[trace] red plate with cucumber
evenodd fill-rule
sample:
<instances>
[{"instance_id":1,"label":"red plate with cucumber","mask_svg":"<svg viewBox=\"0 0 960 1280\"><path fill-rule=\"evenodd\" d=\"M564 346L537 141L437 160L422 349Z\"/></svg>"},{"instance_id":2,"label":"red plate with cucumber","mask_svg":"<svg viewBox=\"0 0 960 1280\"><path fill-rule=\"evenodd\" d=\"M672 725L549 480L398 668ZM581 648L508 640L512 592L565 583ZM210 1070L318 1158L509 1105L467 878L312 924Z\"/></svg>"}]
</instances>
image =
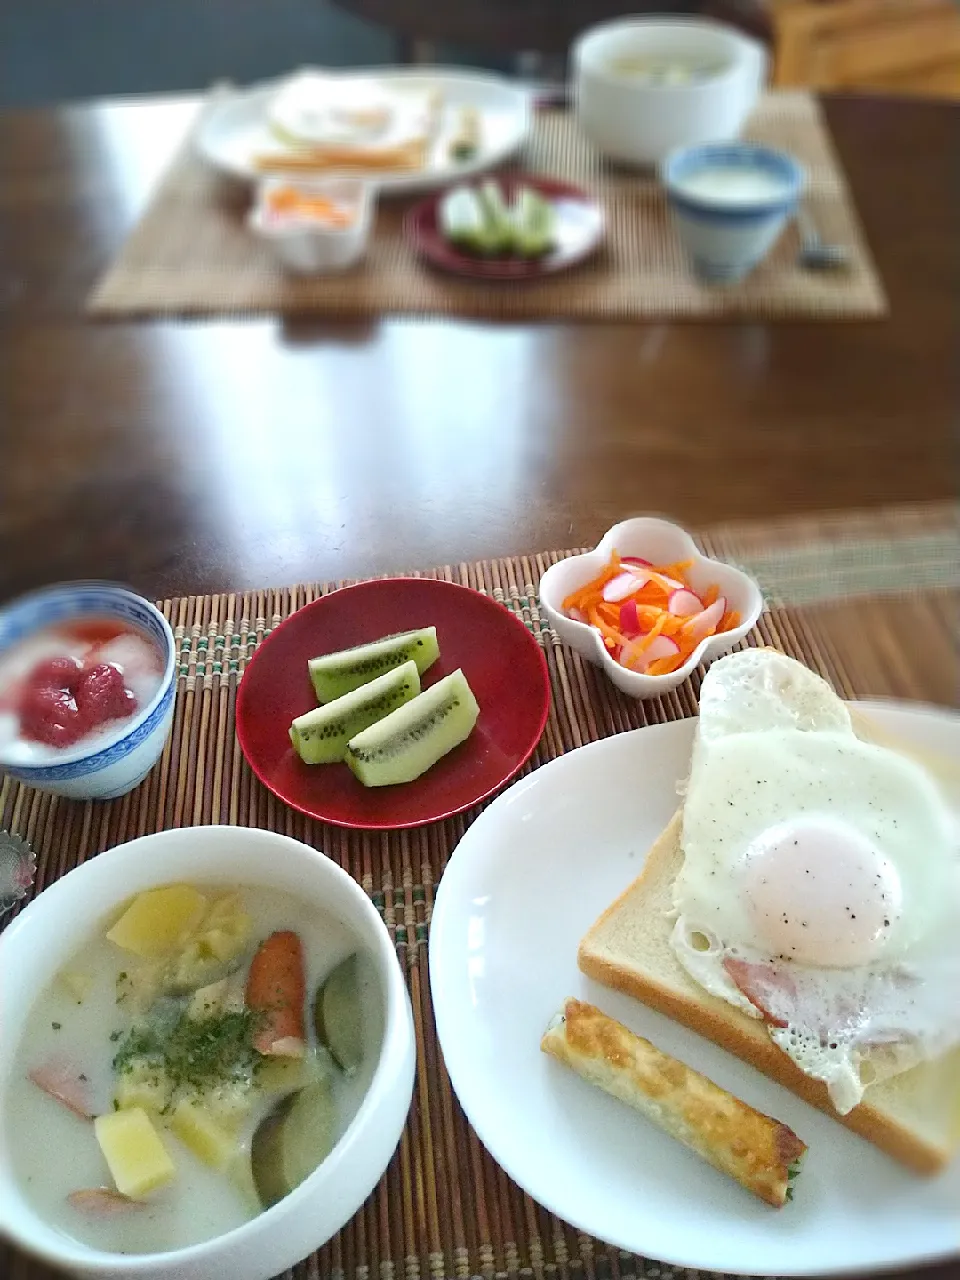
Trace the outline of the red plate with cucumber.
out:
<instances>
[{"instance_id":1,"label":"red plate with cucumber","mask_svg":"<svg viewBox=\"0 0 960 1280\"><path fill-rule=\"evenodd\" d=\"M345 827L385 830L426 824L466 810L502 787L527 762L543 731L551 701L546 663L535 638L509 610L481 593L447 581L395 578L357 584L320 597L277 626L261 644L245 670L238 692L236 718L239 743L256 776L282 801L309 816Z\"/></svg>"},{"instance_id":2,"label":"red plate with cucumber","mask_svg":"<svg viewBox=\"0 0 960 1280\"><path fill-rule=\"evenodd\" d=\"M496 177L454 187L412 209L406 220L406 233L420 254L434 266L451 273L489 280L518 281L535 279L575 266L594 252L603 238L604 220L601 206L579 187L549 179L524 175Z\"/></svg>"}]
</instances>

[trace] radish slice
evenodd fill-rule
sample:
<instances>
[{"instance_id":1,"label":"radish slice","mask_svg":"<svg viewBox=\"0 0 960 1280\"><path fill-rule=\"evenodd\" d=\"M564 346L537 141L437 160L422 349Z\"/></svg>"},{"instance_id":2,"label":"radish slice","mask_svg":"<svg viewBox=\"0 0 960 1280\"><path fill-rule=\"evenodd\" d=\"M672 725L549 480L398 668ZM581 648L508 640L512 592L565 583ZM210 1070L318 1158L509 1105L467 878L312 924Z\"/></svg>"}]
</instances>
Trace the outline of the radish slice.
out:
<instances>
[{"instance_id":1,"label":"radish slice","mask_svg":"<svg viewBox=\"0 0 960 1280\"><path fill-rule=\"evenodd\" d=\"M671 591L681 590L685 589L684 584L657 571L651 571L648 575L648 580L654 581L666 590Z\"/></svg>"},{"instance_id":2,"label":"radish slice","mask_svg":"<svg viewBox=\"0 0 960 1280\"><path fill-rule=\"evenodd\" d=\"M568 616L572 619L585 624L588 621L586 617L582 612L582 611L575 607L571 607L568 611Z\"/></svg>"},{"instance_id":3,"label":"radish slice","mask_svg":"<svg viewBox=\"0 0 960 1280\"><path fill-rule=\"evenodd\" d=\"M674 656L680 651L678 645L672 638L662 635L657 635L644 652L644 657L650 662L666 657Z\"/></svg>"},{"instance_id":4,"label":"radish slice","mask_svg":"<svg viewBox=\"0 0 960 1280\"><path fill-rule=\"evenodd\" d=\"M636 644L629 646L624 646L621 656L622 663L632 670L643 672L648 668L651 663L661 658L676 656L679 652L679 646L669 637L658 634L643 650Z\"/></svg>"},{"instance_id":5,"label":"radish slice","mask_svg":"<svg viewBox=\"0 0 960 1280\"><path fill-rule=\"evenodd\" d=\"M675 616L682 617L692 616L704 610L703 602L698 595L686 588L681 588L672 592L667 603L668 611Z\"/></svg>"},{"instance_id":6,"label":"radish slice","mask_svg":"<svg viewBox=\"0 0 960 1280\"><path fill-rule=\"evenodd\" d=\"M605 584L602 594L605 602L614 603L624 600L636 590L638 585L637 575L627 572L618 575Z\"/></svg>"},{"instance_id":7,"label":"radish slice","mask_svg":"<svg viewBox=\"0 0 960 1280\"><path fill-rule=\"evenodd\" d=\"M652 567L652 562L639 557L627 556L621 556L621 563L633 566L638 566L647 568Z\"/></svg>"},{"instance_id":8,"label":"radish slice","mask_svg":"<svg viewBox=\"0 0 960 1280\"><path fill-rule=\"evenodd\" d=\"M696 644L715 632L726 611L726 597L720 596L711 605L689 618L685 626L688 633L693 639Z\"/></svg>"},{"instance_id":9,"label":"radish slice","mask_svg":"<svg viewBox=\"0 0 960 1280\"><path fill-rule=\"evenodd\" d=\"M641 629L637 605L634 599L628 599L621 604L619 616L620 630L628 639L632 639L639 635Z\"/></svg>"}]
</instances>

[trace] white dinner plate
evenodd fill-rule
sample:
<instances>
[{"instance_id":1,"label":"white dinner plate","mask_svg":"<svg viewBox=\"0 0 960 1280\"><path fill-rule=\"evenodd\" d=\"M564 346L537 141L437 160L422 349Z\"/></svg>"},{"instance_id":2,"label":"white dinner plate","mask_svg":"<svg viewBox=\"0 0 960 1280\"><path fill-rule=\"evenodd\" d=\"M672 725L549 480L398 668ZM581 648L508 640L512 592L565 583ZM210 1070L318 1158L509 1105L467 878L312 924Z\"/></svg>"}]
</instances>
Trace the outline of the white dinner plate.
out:
<instances>
[{"instance_id":1,"label":"white dinner plate","mask_svg":"<svg viewBox=\"0 0 960 1280\"><path fill-rule=\"evenodd\" d=\"M576 966L577 943L596 917L638 875L645 853L676 809L678 782L686 776L696 720L690 719L625 733L579 748L535 771L501 796L473 823L451 857L438 890L430 934L430 974L439 1038L452 1083L467 1116L490 1153L522 1188L561 1219L620 1248L684 1267L761 1275L810 1275L889 1267L949 1257L960 1251L960 1159L935 1179L917 1177L861 1139L727 1052L628 997L587 979ZM810 1147L792 1202L779 1211L766 1206L636 1114L539 1051L540 1034L568 995L587 999L759 1109L790 1125ZM960 759L960 716L907 704L864 703L881 723L908 739Z\"/></svg>"},{"instance_id":2,"label":"white dinner plate","mask_svg":"<svg viewBox=\"0 0 960 1280\"><path fill-rule=\"evenodd\" d=\"M416 92L437 89L443 98L442 120L426 168L414 173L369 175L383 194L397 194L431 190L490 169L506 160L526 140L532 119L529 91L495 75L447 69L360 68L342 72L345 77L368 77L394 90ZM265 82L214 100L201 122L195 139L199 152L214 167L237 178L254 181L261 177L253 162L256 154L278 148L267 126L267 105L284 81ZM477 154L468 161L455 161L448 156L448 145L457 124L458 108L473 106L480 112L480 144Z\"/></svg>"}]
</instances>

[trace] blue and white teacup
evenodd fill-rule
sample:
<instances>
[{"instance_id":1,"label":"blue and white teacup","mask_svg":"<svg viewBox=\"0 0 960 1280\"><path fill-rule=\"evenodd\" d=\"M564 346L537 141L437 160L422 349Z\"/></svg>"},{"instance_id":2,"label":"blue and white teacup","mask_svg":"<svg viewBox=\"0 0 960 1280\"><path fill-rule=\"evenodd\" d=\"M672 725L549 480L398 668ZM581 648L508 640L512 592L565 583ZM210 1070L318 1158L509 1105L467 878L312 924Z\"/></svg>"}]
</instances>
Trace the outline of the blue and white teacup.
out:
<instances>
[{"instance_id":1,"label":"blue and white teacup","mask_svg":"<svg viewBox=\"0 0 960 1280\"><path fill-rule=\"evenodd\" d=\"M793 217L805 184L805 173L801 165L788 154L753 142L705 144L676 150L662 163L661 176L682 242L693 259L696 272L710 282L732 282L741 279L769 254L788 220Z\"/></svg>"},{"instance_id":2,"label":"blue and white teacup","mask_svg":"<svg viewBox=\"0 0 960 1280\"><path fill-rule=\"evenodd\" d=\"M163 672L154 696L128 720L120 722L114 730L49 754L51 758L29 763L0 748L0 771L35 788L73 799L113 798L124 794L140 783L160 757L172 725L176 679L176 653L174 636L167 620L151 602L120 586L95 580L61 583L32 592L0 607L0 655L26 637L49 626L91 617L105 617L133 625L156 645Z\"/></svg>"}]
</instances>

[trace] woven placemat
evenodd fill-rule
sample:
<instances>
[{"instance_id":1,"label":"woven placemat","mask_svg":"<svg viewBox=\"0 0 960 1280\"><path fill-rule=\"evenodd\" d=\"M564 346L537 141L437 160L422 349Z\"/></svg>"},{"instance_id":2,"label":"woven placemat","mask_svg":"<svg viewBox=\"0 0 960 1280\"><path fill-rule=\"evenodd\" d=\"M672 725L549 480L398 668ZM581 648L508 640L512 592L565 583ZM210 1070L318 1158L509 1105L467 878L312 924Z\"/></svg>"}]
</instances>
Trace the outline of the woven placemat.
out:
<instances>
[{"instance_id":1,"label":"woven placemat","mask_svg":"<svg viewBox=\"0 0 960 1280\"><path fill-rule=\"evenodd\" d=\"M768 93L747 125L746 136L785 149L799 158L809 173L808 205L824 237L849 246L853 258L848 270L833 273L804 271L796 264L797 232L791 224L768 259L745 282L710 288L694 279L673 227L663 194L654 176L615 169L603 161L566 112L541 112L518 168L579 184L595 194L607 214L607 241L597 257L570 272L523 285L474 282L436 272L419 260L403 235L402 219L411 201L382 200L366 261L344 276L300 278L282 272L268 248L250 234L243 223L250 192L222 178L200 161L189 138L142 218L88 302L89 312L101 316L280 312L363 318L392 313L432 313L466 317L604 320L651 317L863 318L884 315L887 303L818 103L805 92Z\"/></svg>"},{"instance_id":2,"label":"woven placemat","mask_svg":"<svg viewBox=\"0 0 960 1280\"><path fill-rule=\"evenodd\" d=\"M315 584L261 592L180 598L161 602L181 648L175 721L164 755L143 784L128 796L109 802L68 802L5 780L0 786L0 826L23 835L38 851L37 891L102 849L152 831L189 824L236 823L278 830L322 849L361 883L386 921L408 980L416 1025L418 1072L412 1109L401 1144L377 1190L343 1232L285 1276L287 1280L399 1280L466 1280L477 1275L487 1280L698 1280L701 1275L609 1248L553 1217L517 1188L484 1150L457 1105L440 1054L434 1027L427 967L428 931L435 891L447 859L476 812L410 832L362 833L322 825L286 808L256 781L241 755L234 733L234 696L246 662L270 627L335 584ZM957 690L956 593L944 585L915 590L908 601L892 597L831 595L815 605L771 607L750 639L789 652L826 676L843 696L888 694L951 703ZM544 648L554 697L545 733L526 771L586 742L645 725L696 714L699 675L659 701L638 702L621 695L598 670L561 645L540 617L536 586L543 571L566 552L447 566L422 576L444 578L483 590L521 618ZM704 550L748 563L756 546L814 549L821 544L864 543L874 534L891 540L899 527L906 541L946 535L955 528L951 510L941 506L883 516L723 528L698 539ZM0 1274L7 1280L42 1280L48 1270L0 1249ZM789 594L789 584L769 580L768 587Z\"/></svg>"}]
</instances>

